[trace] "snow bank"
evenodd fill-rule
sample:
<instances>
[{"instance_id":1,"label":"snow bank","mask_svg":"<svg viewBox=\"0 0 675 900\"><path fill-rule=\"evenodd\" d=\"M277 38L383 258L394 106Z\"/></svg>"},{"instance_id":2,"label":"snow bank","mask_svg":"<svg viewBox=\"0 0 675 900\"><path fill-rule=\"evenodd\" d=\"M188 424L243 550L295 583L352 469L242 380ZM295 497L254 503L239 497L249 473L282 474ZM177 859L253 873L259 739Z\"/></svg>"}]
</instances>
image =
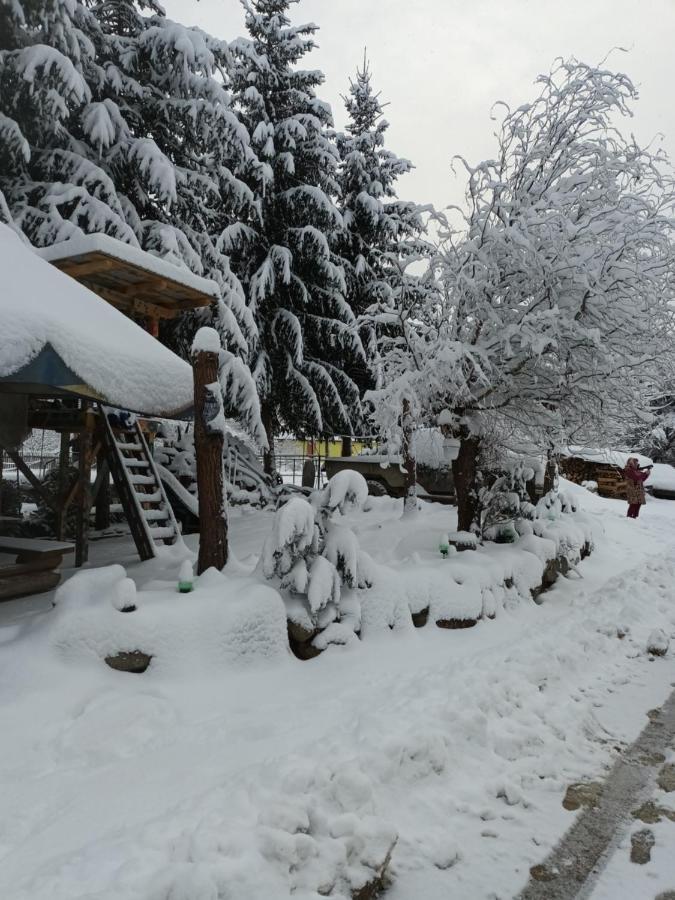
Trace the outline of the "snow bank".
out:
<instances>
[{"instance_id":1,"label":"snow bank","mask_svg":"<svg viewBox=\"0 0 675 900\"><path fill-rule=\"evenodd\" d=\"M236 665L283 659L288 655L286 615L282 600L274 589L246 578L229 577L212 569L194 579L194 590L188 594L177 593L177 582L156 582L134 595L135 612L119 612L120 590L125 593L126 573L122 566L115 565L81 572L64 583L56 593L56 608L51 626L51 642L60 655L71 661L90 662L100 666L104 657L139 650L153 657L148 674L174 675L190 671L216 671Z\"/></svg>"},{"instance_id":2,"label":"snow bank","mask_svg":"<svg viewBox=\"0 0 675 900\"><path fill-rule=\"evenodd\" d=\"M658 490L671 491L675 492L675 467L665 464L654 464L651 474L647 482L647 486Z\"/></svg>"},{"instance_id":3,"label":"snow bank","mask_svg":"<svg viewBox=\"0 0 675 900\"><path fill-rule=\"evenodd\" d=\"M193 401L193 385L191 367L125 316L92 292L42 259L19 239L8 227L0 224L0 270L2 274L2 290L0 294L0 377L11 376L29 363L49 344L83 383L90 386L109 404L149 414L169 414L189 407Z\"/></svg>"},{"instance_id":4,"label":"snow bank","mask_svg":"<svg viewBox=\"0 0 675 900\"><path fill-rule=\"evenodd\" d=\"M561 514L557 508L549 518L535 519L529 531L510 544L483 543L474 550L458 552L452 547L446 560L439 555L439 530L411 525L402 535L394 551L394 561L389 565L373 564L372 586L370 590L356 592L361 606L361 637L367 640L370 635L389 629L410 628L411 618L427 610L429 622L474 622L482 618L494 618L502 609L529 602L541 588L547 566L551 560L563 557L572 568L580 561L583 549L594 542L594 525L586 514L577 511Z\"/></svg>"},{"instance_id":5,"label":"snow bank","mask_svg":"<svg viewBox=\"0 0 675 900\"><path fill-rule=\"evenodd\" d=\"M184 286L201 292L215 298L220 294L216 283L195 274L185 267L176 265L153 254L127 244L103 234L83 234L38 250L37 253L44 259L51 262L84 255L95 252L99 252L139 267L150 273L176 282Z\"/></svg>"}]
</instances>

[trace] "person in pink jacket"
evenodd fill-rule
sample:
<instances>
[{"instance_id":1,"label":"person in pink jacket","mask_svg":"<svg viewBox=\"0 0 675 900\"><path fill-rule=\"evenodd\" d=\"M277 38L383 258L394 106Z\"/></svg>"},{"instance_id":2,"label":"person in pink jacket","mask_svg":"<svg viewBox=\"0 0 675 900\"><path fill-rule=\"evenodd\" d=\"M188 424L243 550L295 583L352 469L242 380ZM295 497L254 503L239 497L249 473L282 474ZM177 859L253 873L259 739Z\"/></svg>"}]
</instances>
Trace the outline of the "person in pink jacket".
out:
<instances>
[{"instance_id":1,"label":"person in pink jacket","mask_svg":"<svg viewBox=\"0 0 675 900\"><path fill-rule=\"evenodd\" d=\"M651 473L652 466L648 466L641 469L637 458L631 456L627 461L626 467L621 471L626 483L626 497L628 504L627 516L633 518L638 518L641 506L645 504L646 500L644 483Z\"/></svg>"}]
</instances>

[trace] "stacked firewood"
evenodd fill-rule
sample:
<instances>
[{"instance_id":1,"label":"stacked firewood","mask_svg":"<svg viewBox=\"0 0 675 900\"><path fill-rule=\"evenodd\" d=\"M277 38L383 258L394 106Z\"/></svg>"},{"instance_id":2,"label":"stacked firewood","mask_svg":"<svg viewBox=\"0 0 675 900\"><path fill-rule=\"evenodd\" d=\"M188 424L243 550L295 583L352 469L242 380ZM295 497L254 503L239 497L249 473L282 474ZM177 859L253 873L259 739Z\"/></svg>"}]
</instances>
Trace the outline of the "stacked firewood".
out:
<instances>
[{"instance_id":1,"label":"stacked firewood","mask_svg":"<svg viewBox=\"0 0 675 900\"><path fill-rule=\"evenodd\" d=\"M597 482L599 496L621 499L625 499L625 483L618 467L606 463L594 462L578 457L562 457L558 465L565 478L578 484L591 481Z\"/></svg>"}]
</instances>

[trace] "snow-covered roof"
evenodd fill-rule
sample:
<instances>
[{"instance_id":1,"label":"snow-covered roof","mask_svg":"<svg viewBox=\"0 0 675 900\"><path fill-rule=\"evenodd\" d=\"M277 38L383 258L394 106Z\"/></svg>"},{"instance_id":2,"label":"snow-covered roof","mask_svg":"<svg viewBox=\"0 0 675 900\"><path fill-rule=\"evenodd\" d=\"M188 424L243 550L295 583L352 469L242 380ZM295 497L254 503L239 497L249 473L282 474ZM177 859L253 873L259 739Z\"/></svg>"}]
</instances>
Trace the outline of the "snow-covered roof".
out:
<instances>
[{"instance_id":1,"label":"snow-covered roof","mask_svg":"<svg viewBox=\"0 0 675 900\"><path fill-rule=\"evenodd\" d=\"M653 461L649 458L636 452L619 451L606 448L590 448L579 446L570 446L563 455L580 458L592 463L605 464L617 466L622 468L626 465L628 458L633 457L637 458L640 466L650 465Z\"/></svg>"},{"instance_id":2,"label":"snow-covered roof","mask_svg":"<svg viewBox=\"0 0 675 900\"><path fill-rule=\"evenodd\" d=\"M140 412L159 415L186 409L193 402L193 383L191 367L128 318L91 291L43 260L8 227L0 224L0 270L2 277L0 296L0 378L16 375L49 346L73 373L109 404Z\"/></svg>"},{"instance_id":3,"label":"snow-covered roof","mask_svg":"<svg viewBox=\"0 0 675 900\"><path fill-rule=\"evenodd\" d=\"M52 263L93 253L102 253L143 269L161 278L165 278L178 283L190 289L201 292L211 297L217 297L220 292L216 283L193 273L186 268L103 234L83 234L36 251L44 259Z\"/></svg>"}]
</instances>

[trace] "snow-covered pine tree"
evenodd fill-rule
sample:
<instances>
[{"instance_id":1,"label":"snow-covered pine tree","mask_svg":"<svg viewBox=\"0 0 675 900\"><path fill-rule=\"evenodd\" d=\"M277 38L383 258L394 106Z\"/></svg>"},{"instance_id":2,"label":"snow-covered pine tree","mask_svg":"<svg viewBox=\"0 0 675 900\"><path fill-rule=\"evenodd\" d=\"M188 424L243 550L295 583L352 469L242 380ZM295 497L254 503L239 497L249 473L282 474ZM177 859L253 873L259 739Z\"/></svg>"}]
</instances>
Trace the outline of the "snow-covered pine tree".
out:
<instances>
[{"instance_id":1,"label":"snow-covered pine tree","mask_svg":"<svg viewBox=\"0 0 675 900\"><path fill-rule=\"evenodd\" d=\"M238 215L251 215L253 197L235 173L253 158L248 135L231 108L226 82L230 56L228 44L167 20L157 0L110 0L94 5L78 0L14 0L0 5L0 186L12 217L35 245L47 245L83 233L101 232L154 253L217 281L223 290L216 320L231 349L246 353L256 327L245 304L242 288L230 271L228 257L217 247L217 235Z\"/></svg>"},{"instance_id":2,"label":"snow-covered pine tree","mask_svg":"<svg viewBox=\"0 0 675 900\"><path fill-rule=\"evenodd\" d=\"M250 134L260 162L250 161L246 179L258 202L259 220L244 225L237 223L225 230L219 249L232 255L233 267L246 289L248 306L257 321L259 337L249 360L261 398L265 426L271 439L280 424L294 431L315 436L352 431L352 423L360 408L359 389L346 371L365 358L353 312L346 301L343 266L332 248L335 236L342 226L342 218L332 198L338 196L337 171L339 158L332 128L331 108L317 97L316 91L323 81L323 73L296 68L298 63L314 46L315 25L292 26L288 15L292 0L242 0L250 39L234 42L233 92L237 109ZM271 469L274 460L270 453L265 464Z\"/></svg>"},{"instance_id":3,"label":"snow-covered pine tree","mask_svg":"<svg viewBox=\"0 0 675 900\"><path fill-rule=\"evenodd\" d=\"M409 263L429 260L434 249L424 236L426 231L425 214L430 208L397 199L396 188L398 179L413 168L412 163L385 148L385 139L389 124L384 117L380 95L374 91L368 60L364 52L364 63L350 82L349 94L343 97L349 118L345 133L337 135L341 162L339 175L341 198L339 204L344 224L338 244L340 254L345 263L348 302L359 321L361 338L367 354L368 366L352 373L362 390L374 387L381 368L379 339L400 330L400 315L420 286L419 279L408 271Z\"/></svg>"}]
</instances>

